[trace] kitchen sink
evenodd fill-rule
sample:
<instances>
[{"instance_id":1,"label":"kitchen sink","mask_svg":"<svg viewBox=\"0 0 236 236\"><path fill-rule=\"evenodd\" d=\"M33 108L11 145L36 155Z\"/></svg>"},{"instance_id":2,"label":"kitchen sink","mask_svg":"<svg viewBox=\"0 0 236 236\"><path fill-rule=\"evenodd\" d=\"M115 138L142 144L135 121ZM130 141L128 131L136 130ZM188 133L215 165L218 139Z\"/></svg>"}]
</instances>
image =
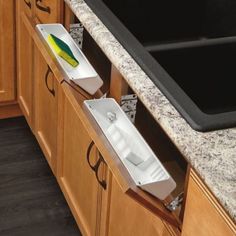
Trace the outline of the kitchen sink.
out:
<instances>
[{"instance_id":1,"label":"kitchen sink","mask_svg":"<svg viewBox=\"0 0 236 236\"><path fill-rule=\"evenodd\" d=\"M230 36L236 35L236 3L232 0L183 0L179 1L167 0L151 0L147 1L139 0L102 0L105 4L114 14L142 44L152 44L169 41L179 41L206 38L212 38Z\"/></svg>"},{"instance_id":2,"label":"kitchen sink","mask_svg":"<svg viewBox=\"0 0 236 236\"><path fill-rule=\"evenodd\" d=\"M203 112L207 114L215 114L227 112L231 112L236 110L236 94L235 90L236 86L236 66L235 62L236 56L236 39L235 42L211 44L205 43L193 42L190 44L173 44L157 47L155 51L150 51L151 54L168 73L171 77L178 85L193 101L199 108Z\"/></svg>"},{"instance_id":3,"label":"kitchen sink","mask_svg":"<svg viewBox=\"0 0 236 236\"><path fill-rule=\"evenodd\" d=\"M236 94L234 90L236 82L236 66L234 65L236 56L236 2L232 0L205 0L195 1L185 0L181 1L159 0L146 1L134 0L85 0L92 9L147 74L154 83L164 94L191 126L194 129L200 131L208 131L232 127L236 127Z\"/></svg>"}]
</instances>

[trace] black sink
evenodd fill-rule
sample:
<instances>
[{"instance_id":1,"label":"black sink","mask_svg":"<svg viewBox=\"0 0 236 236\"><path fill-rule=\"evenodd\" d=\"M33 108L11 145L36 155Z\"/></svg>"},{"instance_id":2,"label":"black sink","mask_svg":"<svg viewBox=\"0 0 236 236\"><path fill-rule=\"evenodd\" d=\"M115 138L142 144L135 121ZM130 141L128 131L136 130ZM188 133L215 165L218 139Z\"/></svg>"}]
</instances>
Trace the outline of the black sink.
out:
<instances>
[{"instance_id":1,"label":"black sink","mask_svg":"<svg viewBox=\"0 0 236 236\"><path fill-rule=\"evenodd\" d=\"M152 0L148 1L132 0L85 0L92 9L120 42L149 76L170 101L195 130L206 131L232 127L236 127L236 93L234 92L236 81L236 34L236 1L232 0L201 0L197 1L191 0L174 1L166 0Z\"/></svg>"},{"instance_id":2,"label":"black sink","mask_svg":"<svg viewBox=\"0 0 236 236\"><path fill-rule=\"evenodd\" d=\"M200 39L203 38L212 38L236 35L236 2L233 0L181 0L177 1L171 0L109 0L102 0L106 5L142 44L152 44L169 41Z\"/></svg>"},{"instance_id":3,"label":"black sink","mask_svg":"<svg viewBox=\"0 0 236 236\"><path fill-rule=\"evenodd\" d=\"M236 94L235 90L236 86L236 38L235 42L211 44L200 42L193 42L190 44L173 44L156 47L155 51L150 52L152 56L156 59L183 91L187 94L199 108L203 112L207 114L215 114L236 111Z\"/></svg>"}]
</instances>

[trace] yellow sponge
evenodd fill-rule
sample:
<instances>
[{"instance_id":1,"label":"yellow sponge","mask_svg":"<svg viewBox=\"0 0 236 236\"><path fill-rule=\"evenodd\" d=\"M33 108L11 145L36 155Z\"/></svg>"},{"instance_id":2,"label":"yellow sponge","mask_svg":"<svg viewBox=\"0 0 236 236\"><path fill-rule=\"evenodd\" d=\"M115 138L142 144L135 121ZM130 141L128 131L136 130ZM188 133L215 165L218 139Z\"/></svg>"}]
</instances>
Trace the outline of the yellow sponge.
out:
<instances>
[{"instance_id":1,"label":"yellow sponge","mask_svg":"<svg viewBox=\"0 0 236 236\"><path fill-rule=\"evenodd\" d=\"M58 55L66 61L72 66L75 67L79 65L79 63L77 59L74 56L71 50L67 44L63 41L55 36L56 35L50 34L48 36L48 41Z\"/></svg>"}]
</instances>

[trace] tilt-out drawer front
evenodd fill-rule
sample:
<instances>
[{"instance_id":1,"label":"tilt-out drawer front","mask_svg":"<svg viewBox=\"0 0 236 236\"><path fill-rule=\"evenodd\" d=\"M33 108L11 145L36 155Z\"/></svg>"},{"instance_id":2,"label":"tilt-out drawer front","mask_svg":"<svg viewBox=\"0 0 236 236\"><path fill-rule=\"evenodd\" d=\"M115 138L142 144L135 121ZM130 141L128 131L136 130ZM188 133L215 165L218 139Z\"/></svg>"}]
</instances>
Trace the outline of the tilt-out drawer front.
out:
<instances>
[{"instance_id":1,"label":"tilt-out drawer front","mask_svg":"<svg viewBox=\"0 0 236 236\"><path fill-rule=\"evenodd\" d=\"M66 30L61 24L37 24L36 27L37 30L44 42L48 47L53 58L57 61L64 73L67 78L75 83L90 94L94 94L103 84L102 80L87 59L83 53ZM73 67L67 62L58 55L52 47L48 40L48 34L53 34L58 38L63 41L68 45L76 59L79 61L79 65L77 67Z\"/></svg>"},{"instance_id":2,"label":"tilt-out drawer front","mask_svg":"<svg viewBox=\"0 0 236 236\"><path fill-rule=\"evenodd\" d=\"M88 100L83 103L94 118L112 147L115 151L137 186L150 193L161 200L163 200L170 195L171 192L176 188L176 184L149 146L140 134L114 99L110 98L104 99Z\"/></svg>"}]
</instances>

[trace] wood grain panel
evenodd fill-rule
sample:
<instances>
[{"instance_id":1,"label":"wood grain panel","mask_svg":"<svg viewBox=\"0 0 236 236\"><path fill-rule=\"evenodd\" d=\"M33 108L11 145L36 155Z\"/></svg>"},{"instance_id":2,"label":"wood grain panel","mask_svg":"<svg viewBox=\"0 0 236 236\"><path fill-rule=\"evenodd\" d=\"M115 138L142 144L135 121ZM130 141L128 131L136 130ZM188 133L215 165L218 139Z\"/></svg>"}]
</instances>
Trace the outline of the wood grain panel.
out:
<instances>
[{"instance_id":1,"label":"wood grain panel","mask_svg":"<svg viewBox=\"0 0 236 236\"><path fill-rule=\"evenodd\" d=\"M23 13L29 17L31 17L32 13L23 0L18 0L20 1L16 1L17 7L16 6L17 20L17 95L19 104L24 115L29 125L33 128L33 69L33 42L25 24L24 23L21 17Z\"/></svg>"},{"instance_id":2,"label":"wood grain panel","mask_svg":"<svg viewBox=\"0 0 236 236\"><path fill-rule=\"evenodd\" d=\"M179 235L177 230L170 232L160 218L157 217L151 213L128 196L122 192L120 187L114 178L112 180L110 203L109 221L107 225L107 235L118 236L122 235L123 236L164 236Z\"/></svg>"},{"instance_id":3,"label":"wood grain panel","mask_svg":"<svg viewBox=\"0 0 236 236\"><path fill-rule=\"evenodd\" d=\"M236 226L233 222L227 215L224 210L205 186L192 169L190 174L185 210L183 226L182 236L236 236Z\"/></svg>"},{"instance_id":4,"label":"wood grain panel","mask_svg":"<svg viewBox=\"0 0 236 236\"><path fill-rule=\"evenodd\" d=\"M0 119L10 118L13 117L22 116L22 112L21 109L20 109L18 104L7 104L9 105L0 106Z\"/></svg>"},{"instance_id":5,"label":"wood grain panel","mask_svg":"<svg viewBox=\"0 0 236 236\"><path fill-rule=\"evenodd\" d=\"M15 69L16 71L15 62L15 52L16 54L15 47L15 1L10 0L8 1L0 1L0 36L1 34L0 41L0 102L11 101L15 100Z\"/></svg>"}]
</instances>

